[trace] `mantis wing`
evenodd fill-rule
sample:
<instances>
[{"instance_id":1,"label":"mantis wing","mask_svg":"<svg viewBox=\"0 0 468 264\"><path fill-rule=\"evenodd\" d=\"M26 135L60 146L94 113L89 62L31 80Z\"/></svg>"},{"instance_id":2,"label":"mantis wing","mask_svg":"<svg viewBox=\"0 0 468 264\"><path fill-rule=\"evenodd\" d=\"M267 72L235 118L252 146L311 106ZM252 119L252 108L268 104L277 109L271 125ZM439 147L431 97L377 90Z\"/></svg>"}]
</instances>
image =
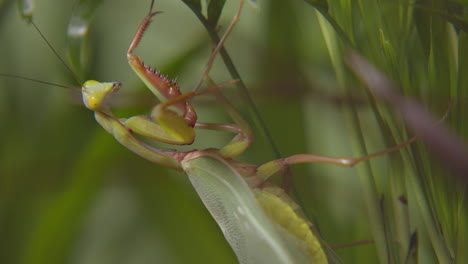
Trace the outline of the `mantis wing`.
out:
<instances>
[{"instance_id":1,"label":"mantis wing","mask_svg":"<svg viewBox=\"0 0 468 264\"><path fill-rule=\"evenodd\" d=\"M214 154L198 152L195 158L187 158L182 161L182 165L198 194L222 230L226 239L229 243L237 256L239 263L245 264L250 263L276 263L280 264L297 263L312 263L310 255L305 249L303 242L289 234L279 226L274 223L262 210L255 197L254 192L245 181L241 174L242 169L235 168L225 159Z\"/></svg>"}]
</instances>

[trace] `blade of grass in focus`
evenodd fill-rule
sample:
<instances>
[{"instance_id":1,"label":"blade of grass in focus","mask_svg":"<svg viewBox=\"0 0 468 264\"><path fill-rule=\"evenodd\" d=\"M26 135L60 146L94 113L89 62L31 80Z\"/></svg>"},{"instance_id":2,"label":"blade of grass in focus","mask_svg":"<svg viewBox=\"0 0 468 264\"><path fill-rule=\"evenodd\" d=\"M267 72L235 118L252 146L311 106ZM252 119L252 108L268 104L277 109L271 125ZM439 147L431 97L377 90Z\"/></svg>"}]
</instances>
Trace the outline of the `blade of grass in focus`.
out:
<instances>
[{"instance_id":1,"label":"blade of grass in focus","mask_svg":"<svg viewBox=\"0 0 468 264\"><path fill-rule=\"evenodd\" d=\"M362 1L351 3L347 1L329 1L330 19L336 19L340 27L355 44L355 48L362 53L399 84L406 95L419 98L423 103L441 116L451 97L456 103L455 111L449 118L451 126L459 127L457 131L465 140L467 136L462 128L466 125L458 114L466 97L458 97L468 86L456 81L464 78L462 72L457 69L457 56L464 55L465 47L457 44L465 38L464 30L459 30L439 13L446 14L449 9L444 1L434 1L430 7L420 0L411 5L405 2L371 1ZM452 230L462 230L466 228L463 220L467 217L463 212L460 216L460 208L466 208L464 201L465 189L456 184L457 180L449 176L449 172L436 162L432 162L424 148L418 143L410 148L408 153L403 152L398 163L396 155L392 163L396 169L373 168L374 182L380 183L375 190L394 206L385 208L386 212L376 219L373 224L379 226L389 223L393 228L387 230L387 239L374 233L381 263L399 263L405 260L407 253L411 232L417 231L425 240L420 239L416 259L433 262L436 257L439 263L451 263L454 259L458 264L466 261L458 249L464 241ZM374 110L376 120L382 120L379 125L386 145L408 138L408 134L392 112L388 111L382 103L370 97L376 106ZM342 66L336 58L341 56L346 47L337 49L337 40L327 41L333 62L338 61L339 67L337 74L339 80L343 80ZM369 213L375 217L377 197L366 196L368 204L373 202L374 206L368 206ZM401 208L401 197L410 203L409 209ZM348 86L355 81L351 78L341 81L342 86ZM332 35L330 27L323 27L326 35ZM360 135L352 138L368 138L361 129ZM357 124L359 119L355 118L350 123ZM364 190L375 187L366 186L363 180ZM398 245L397 249L392 240L396 238ZM386 221L382 219L383 215L387 216ZM395 234L389 233L393 230L397 230ZM417 261L414 257L408 261ZM456 6L463 9L467 7Z\"/></svg>"}]
</instances>

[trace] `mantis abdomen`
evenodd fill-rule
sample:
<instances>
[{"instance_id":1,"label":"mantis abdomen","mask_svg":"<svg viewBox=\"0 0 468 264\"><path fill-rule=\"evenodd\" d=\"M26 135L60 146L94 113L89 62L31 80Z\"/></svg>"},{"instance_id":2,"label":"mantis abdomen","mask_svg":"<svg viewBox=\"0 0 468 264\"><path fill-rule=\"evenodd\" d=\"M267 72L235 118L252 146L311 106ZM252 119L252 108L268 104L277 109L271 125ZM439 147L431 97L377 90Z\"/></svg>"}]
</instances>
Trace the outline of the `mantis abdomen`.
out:
<instances>
[{"instance_id":1,"label":"mantis abdomen","mask_svg":"<svg viewBox=\"0 0 468 264\"><path fill-rule=\"evenodd\" d=\"M280 188L270 185L264 188L253 187L248 184L254 182L256 166L243 164L239 167L237 162L223 158L214 151L199 151L188 154L182 162L182 167L189 177L194 187L205 205L222 230L224 235L236 254L240 263L276 263L280 264L291 263L328 263L327 258L318 239L311 230L308 221L298 212L298 207Z\"/></svg>"}]
</instances>

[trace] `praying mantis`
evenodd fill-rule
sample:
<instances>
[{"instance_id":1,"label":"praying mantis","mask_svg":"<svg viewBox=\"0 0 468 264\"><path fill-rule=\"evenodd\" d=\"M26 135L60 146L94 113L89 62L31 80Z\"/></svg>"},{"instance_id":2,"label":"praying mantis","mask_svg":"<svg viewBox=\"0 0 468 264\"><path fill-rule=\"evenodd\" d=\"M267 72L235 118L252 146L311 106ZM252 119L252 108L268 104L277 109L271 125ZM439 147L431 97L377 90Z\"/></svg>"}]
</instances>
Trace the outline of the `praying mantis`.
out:
<instances>
[{"instance_id":1,"label":"praying mantis","mask_svg":"<svg viewBox=\"0 0 468 264\"><path fill-rule=\"evenodd\" d=\"M140 156L155 163L186 173L205 204L219 224L241 263L326 263L330 261L320 239L298 207L282 189L268 182L270 177L283 171L288 165L319 162L347 166L352 166L360 162L389 152L402 146L360 158L341 158L304 154L296 155L267 163L258 167L233 160L248 148L252 140L252 133L247 124L218 89L222 86L235 83L236 79L216 86L207 74L214 58L239 18L241 6L236 16L212 55L205 74L201 78L210 86L205 92L197 92L198 86L192 92L182 93L177 89L176 84L164 78L150 68L143 66L133 52L142 36L151 19L157 12L150 12L145 18L133 40L127 54L130 65L153 93L160 98L162 103L155 106L150 116L137 116L125 119L117 118L112 112L108 104L111 96L121 87L119 83L103 83L95 81L84 82L82 89L83 101L86 107L94 112L97 122L124 146ZM236 135L230 143L219 149L212 149L188 151L160 151L141 141L135 134L174 145L190 144L195 138L195 129L205 129L230 132ZM189 99L196 96L201 96L206 93L213 93L224 107L233 120L235 124L210 124L197 122L194 109ZM167 108L175 106L176 112Z\"/></svg>"}]
</instances>

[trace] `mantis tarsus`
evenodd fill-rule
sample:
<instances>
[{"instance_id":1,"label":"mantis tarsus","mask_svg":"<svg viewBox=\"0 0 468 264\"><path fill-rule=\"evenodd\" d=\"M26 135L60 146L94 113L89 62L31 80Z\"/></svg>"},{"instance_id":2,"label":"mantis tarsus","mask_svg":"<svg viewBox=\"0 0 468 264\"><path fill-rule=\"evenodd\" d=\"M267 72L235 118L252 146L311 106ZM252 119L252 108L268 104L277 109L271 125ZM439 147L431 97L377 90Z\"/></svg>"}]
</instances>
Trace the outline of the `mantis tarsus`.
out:
<instances>
[{"instance_id":1,"label":"mantis tarsus","mask_svg":"<svg viewBox=\"0 0 468 264\"><path fill-rule=\"evenodd\" d=\"M162 103L155 106L150 116L137 116L126 119L120 119L114 116L108 104L109 97L120 88L119 82L103 83L95 81L86 81L82 87L83 101L87 108L95 112L96 120L125 147L148 160L186 173L207 207L222 229L226 237L242 263L325 263L329 261L326 253L310 224L301 212L299 206L290 199L284 190L268 182L269 178L285 169L287 165L319 162L347 166L353 166L360 162L398 149L409 143L409 141L390 149L360 158L338 158L306 154L295 155L287 158L269 162L259 167L232 160L248 148L252 140L252 134L248 125L230 103L217 89L221 86L236 82L230 81L216 86L207 75L217 53L239 18L243 0L241 5L230 26L213 52L200 82L195 86L194 91L182 94L173 82L167 80L150 68L143 65L133 53L150 21L157 12L150 12L144 19L131 44L127 54L130 65L155 95L159 97ZM167 143L179 145L192 143L195 137L194 129L206 129L231 132L236 134L233 140L223 148L179 152L173 151L160 151L142 142L135 134ZM225 107L235 124L213 124L197 122L195 111L188 100L192 97L201 95L207 92L213 92L221 104ZM199 85L205 81L210 87L205 92L197 92ZM175 111L167 109L171 106L175 106Z\"/></svg>"}]
</instances>

